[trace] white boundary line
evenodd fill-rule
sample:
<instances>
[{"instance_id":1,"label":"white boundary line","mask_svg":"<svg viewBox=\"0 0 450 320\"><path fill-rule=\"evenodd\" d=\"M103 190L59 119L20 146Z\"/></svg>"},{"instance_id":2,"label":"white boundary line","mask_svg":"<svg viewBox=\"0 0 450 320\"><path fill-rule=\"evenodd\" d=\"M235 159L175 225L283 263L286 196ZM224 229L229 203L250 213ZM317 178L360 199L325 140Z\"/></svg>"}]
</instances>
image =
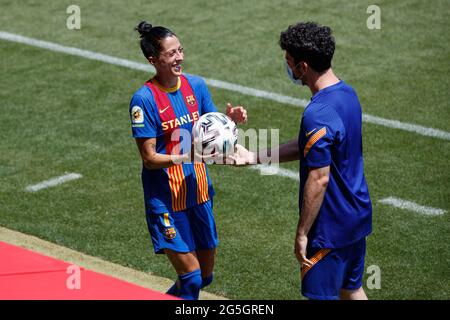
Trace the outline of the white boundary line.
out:
<instances>
[{"instance_id":1,"label":"white boundary line","mask_svg":"<svg viewBox=\"0 0 450 320\"><path fill-rule=\"evenodd\" d=\"M24 44L48 50L67 54L107 63L132 69L155 73L155 69L149 64L145 64L139 63L124 59L117 58L107 55L77 48L65 46L50 42L35 39L14 34L7 32L0 31L0 39L1 39Z\"/></svg>"},{"instance_id":2,"label":"white boundary line","mask_svg":"<svg viewBox=\"0 0 450 320\"><path fill-rule=\"evenodd\" d=\"M389 197L380 200L377 202L384 204L392 206L396 208L404 209L413 211L422 214L435 216L440 215L444 215L446 212L446 210L429 207L420 205L414 202L393 197Z\"/></svg>"},{"instance_id":3,"label":"white boundary line","mask_svg":"<svg viewBox=\"0 0 450 320\"><path fill-rule=\"evenodd\" d=\"M410 132L419 134L425 136L446 140L450 140L450 132L445 131L437 129L431 128L426 127L414 124L401 122L397 120L392 120L374 116L366 114L363 114L362 117L363 122L379 125L391 128L398 129Z\"/></svg>"},{"instance_id":4,"label":"white boundary line","mask_svg":"<svg viewBox=\"0 0 450 320\"><path fill-rule=\"evenodd\" d=\"M29 45L41 48L103 62L132 69L154 73L155 69L151 65L136 62L86 50L61 45L54 43L26 37L7 32L0 31L0 39ZM309 102L304 99L300 99L275 93L243 86L219 80L205 78L206 83L212 87L223 89L247 95L274 101L285 104L301 107L305 107ZM450 140L450 132L409 123L406 123L395 120L386 119L366 114L363 114L363 121L365 122L415 133L421 135L446 140Z\"/></svg>"},{"instance_id":5,"label":"white boundary line","mask_svg":"<svg viewBox=\"0 0 450 320\"><path fill-rule=\"evenodd\" d=\"M389 197L381 199L378 203L384 204L392 206L396 208L413 211L422 214L431 216L435 216L444 215L447 211L443 209L436 208L424 206L418 204L414 202L393 197ZM248 168L255 170L259 170L261 175L275 175L289 178L296 181L299 181L299 173L295 171L274 166L266 165L253 165Z\"/></svg>"},{"instance_id":6,"label":"white boundary line","mask_svg":"<svg viewBox=\"0 0 450 320\"><path fill-rule=\"evenodd\" d=\"M50 179L34 185L31 185L27 186L25 190L31 192L35 192L46 188L55 186L66 182L69 181L78 179L82 177L82 175L77 173L71 173Z\"/></svg>"},{"instance_id":7,"label":"white boundary line","mask_svg":"<svg viewBox=\"0 0 450 320\"><path fill-rule=\"evenodd\" d=\"M299 172L294 171L276 166L266 165L253 165L248 168L255 170L259 170L261 176L262 175L276 175L289 178L293 180L300 181Z\"/></svg>"}]
</instances>

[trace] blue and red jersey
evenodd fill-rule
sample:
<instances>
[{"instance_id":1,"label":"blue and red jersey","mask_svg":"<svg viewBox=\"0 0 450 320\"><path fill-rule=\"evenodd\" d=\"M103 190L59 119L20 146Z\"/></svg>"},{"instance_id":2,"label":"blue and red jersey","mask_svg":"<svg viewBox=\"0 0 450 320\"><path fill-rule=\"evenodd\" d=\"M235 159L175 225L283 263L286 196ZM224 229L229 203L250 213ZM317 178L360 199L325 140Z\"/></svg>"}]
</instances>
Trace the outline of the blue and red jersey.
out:
<instances>
[{"instance_id":1,"label":"blue and red jersey","mask_svg":"<svg viewBox=\"0 0 450 320\"><path fill-rule=\"evenodd\" d=\"M190 135L194 123L203 114L217 111L204 80L196 76L183 74L179 77L177 86L170 88L164 88L154 79L149 80L139 90L134 93L130 103L130 115L132 126L132 133L134 138L156 138L156 152L163 154L180 154L190 151L191 139ZM145 203L147 213L161 213L181 211L205 202L215 194L206 167L203 163L176 164L168 168L149 170L143 166L142 175Z\"/></svg>"},{"instance_id":2,"label":"blue and red jersey","mask_svg":"<svg viewBox=\"0 0 450 320\"><path fill-rule=\"evenodd\" d=\"M301 210L302 206L304 189L310 168L330 167L329 181L322 205L315 221L308 234L308 239L311 246L321 248L341 248L356 242L369 234L372 226L372 207L368 188L364 174L364 168L362 146L362 110L357 96L354 90L342 80L334 85L325 88L316 93L311 99L303 114L299 136L300 164L300 184L299 205Z\"/></svg>"}]
</instances>

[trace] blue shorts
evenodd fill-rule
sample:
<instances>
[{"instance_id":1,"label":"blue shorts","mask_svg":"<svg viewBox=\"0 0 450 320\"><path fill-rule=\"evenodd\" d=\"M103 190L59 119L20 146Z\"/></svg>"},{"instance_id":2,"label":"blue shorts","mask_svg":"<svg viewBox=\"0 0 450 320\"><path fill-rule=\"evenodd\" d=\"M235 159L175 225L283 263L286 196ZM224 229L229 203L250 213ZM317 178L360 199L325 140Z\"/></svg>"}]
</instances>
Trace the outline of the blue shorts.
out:
<instances>
[{"instance_id":1,"label":"blue shorts","mask_svg":"<svg viewBox=\"0 0 450 320\"><path fill-rule=\"evenodd\" d=\"M307 248L307 258L314 263L311 268L302 267L302 294L309 299L330 300L339 299L341 289L352 290L358 289L362 286L362 282L364 271L364 261L366 249L366 239L364 238L355 243L343 248L335 249Z\"/></svg>"},{"instance_id":2,"label":"blue shorts","mask_svg":"<svg viewBox=\"0 0 450 320\"><path fill-rule=\"evenodd\" d=\"M218 240L215 222L212 209L212 198L206 202L182 211L172 212L157 214L153 213L147 214L147 223L151 236L155 253L160 254L164 253L164 249L169 249L178 252L189 252L199 250L212 249L218 246Z\"/></svg>"}]
</instances>

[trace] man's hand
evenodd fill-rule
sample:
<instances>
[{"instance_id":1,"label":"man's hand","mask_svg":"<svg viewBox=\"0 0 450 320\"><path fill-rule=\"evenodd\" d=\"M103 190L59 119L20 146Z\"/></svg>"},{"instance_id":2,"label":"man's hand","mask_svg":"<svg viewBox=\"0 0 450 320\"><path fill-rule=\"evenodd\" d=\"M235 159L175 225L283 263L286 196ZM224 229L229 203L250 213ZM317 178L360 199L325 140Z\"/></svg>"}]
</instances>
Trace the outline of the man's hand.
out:
<instances>
[{"instance_id":1,"label":"man's hand","mask_svg":"<svg viewBox=\"0 0 450 320\"><path fill-rule=\"evenodd\" d=\"M235 152L234 154L227 157L226 165L227 164L232 164L238 166L248 165L252 165L257 164L257 154L248 150L244 147L241 145L237 144L236 147Z\"/></svg>"},{"instance_id":2,"label":"man's hand","mask_svg":"<svg viewBox=\"0 0 450 320\"><path fill-rule=\"evenodd\" d=\"M298 261L299 261L301 267L305 266L310 267L312 267L313 263L312 262L306 258L306 250L308 242L308 239L306 235L301 235L297 234L296 236L295 243L295 247L294 252Z\"/></svg>"},{"instance_id":3,"label":"man's hand","mask_svg":"<svg viewBox=\"0 0 450 320\"><path fill-rule=\"evenodd\" d=\"M247 121L247 112L244 107L240 106L233 107L231 103L227 103L226 115L232 119L235 123L246 123Z\"/></svg>"}]
</instances>

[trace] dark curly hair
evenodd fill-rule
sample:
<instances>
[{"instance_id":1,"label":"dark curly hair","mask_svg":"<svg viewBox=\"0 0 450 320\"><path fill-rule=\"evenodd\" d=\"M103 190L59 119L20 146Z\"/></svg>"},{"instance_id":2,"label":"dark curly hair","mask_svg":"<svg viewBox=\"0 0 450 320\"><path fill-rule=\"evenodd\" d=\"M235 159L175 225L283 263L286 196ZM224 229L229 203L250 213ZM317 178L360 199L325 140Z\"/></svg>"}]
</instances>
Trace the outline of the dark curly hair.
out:
<instances>
[{"instance_id":1,"label":"dark curly hair","mask_svg":"<svg viewBox=\"0 0 450 320\"><path fill-rule=\"evenodd\" d=\"M177 36L172 31L164 27L160 26L153 27L151 24L145 21L141 21L139 25L135 27L135 30L139 32L140 36L140 43L141 49L145 57L147 58L151 56L158 57L160 53L161 49L160 43L162 39L172 36Z\"/></svg>"},{"instance_id":2,"label":"dark curly hair","mask_svg":"<svg viewBox=\"0 0 450 320\"><path fill-rule=\"evenodd\" d=\"M304 61L317 72L321 72L330 68L335 48L335 41L330 28L326 26L321 26L314 22L301 22L294 25L290 25L286 31L281 32L279 44L281 48L289 53L294 59L296 63Z\"/></svg>"}]
</instances>

